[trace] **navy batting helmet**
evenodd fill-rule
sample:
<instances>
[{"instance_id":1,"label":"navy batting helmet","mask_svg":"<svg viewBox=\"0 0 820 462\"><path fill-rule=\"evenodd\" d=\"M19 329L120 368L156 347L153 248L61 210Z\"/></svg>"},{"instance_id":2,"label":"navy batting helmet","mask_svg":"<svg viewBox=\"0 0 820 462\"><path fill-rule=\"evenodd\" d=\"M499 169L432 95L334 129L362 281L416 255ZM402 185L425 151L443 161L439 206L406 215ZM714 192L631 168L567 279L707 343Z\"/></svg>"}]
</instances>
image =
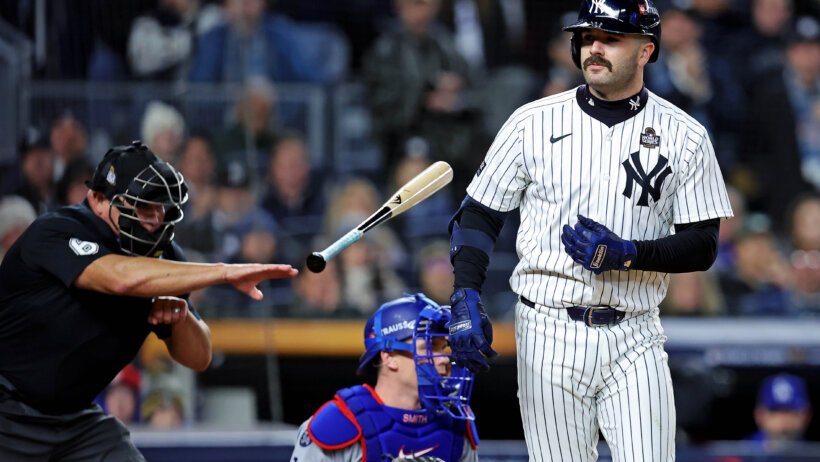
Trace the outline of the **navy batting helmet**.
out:
<instances>
[{"instance_id":1,"label":"navy batting helmet","mask_svg":"<svg viewBox=\"0 0 820 462\"><path fill-rule=\"evenodd\" d=\"M577 22L563 28L564 31L573 32L571 40L571 52L574 63L581 69L580 55L581 41L580 32L584 30L595 29L617 34L636 34L648 36L655 45L655 49L648 62L655 62L658 57L660 45L661 31L660 15L652 0L584 0L580 8Z\"/></svg>"},{"instance_id":2,"label":"navy batting helmet","mask_svg":"<svg viewBox=\"0 0 820 462\"><path fill-rule=\"evenodd\" d=\"M168 163L161 160L139 141L134 141L131 145L114 147L107 152L93 174L91 181L86 184L93 190L102 192L110 202L109 217L112 208L116 207L120 213L117 224L121 249L127 254L142 256L159 256L171 242L174 236L174 226L183 219L182 205L188 200L187 188L181 174ZM162 206L165 216L155 231L149 231L140 224L149 221L140 217L136 210L146 206Z\"/></svg>"}]
</instances>

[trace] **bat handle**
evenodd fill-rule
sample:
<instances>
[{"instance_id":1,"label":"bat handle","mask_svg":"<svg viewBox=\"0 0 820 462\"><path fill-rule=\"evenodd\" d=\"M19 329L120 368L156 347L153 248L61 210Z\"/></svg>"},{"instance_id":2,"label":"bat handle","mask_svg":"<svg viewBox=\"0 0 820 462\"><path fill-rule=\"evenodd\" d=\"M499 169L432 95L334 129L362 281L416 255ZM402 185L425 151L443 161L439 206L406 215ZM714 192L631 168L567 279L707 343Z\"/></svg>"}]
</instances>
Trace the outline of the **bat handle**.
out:
<instances>
[{"instance_id":1,"label":"bat handle","mask_svg":"<svg viewBox=\"0 0 820 462\"><path fill-rule=\"evenodd\" d=\"M357 241L363 236L363 232L358 229L353 229L322 251L319 254L324 257L325 261L329 260L346 248Z\"/></svg>"}]
</instances>

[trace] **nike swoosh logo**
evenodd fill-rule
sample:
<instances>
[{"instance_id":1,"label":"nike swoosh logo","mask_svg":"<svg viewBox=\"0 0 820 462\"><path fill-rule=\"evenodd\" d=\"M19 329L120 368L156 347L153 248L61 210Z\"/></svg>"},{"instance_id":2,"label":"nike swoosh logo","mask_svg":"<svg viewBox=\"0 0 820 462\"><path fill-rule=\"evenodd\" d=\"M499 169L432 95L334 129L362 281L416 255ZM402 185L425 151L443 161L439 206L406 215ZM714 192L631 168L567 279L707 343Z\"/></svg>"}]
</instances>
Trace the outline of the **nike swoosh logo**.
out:
<instances>
[{"instance_id":1,"label":"nike swoosh logo","mask_svg":"<svg viewBox=\"0 0 820 462\"><path fill-rule=\"evenodd\" d=\"M439 446L437 444L436 446L418 451L413 452L409 453L404 453L404 446L402 446L399 452L397 457L399 460L404 459L410 459L423 456L431 452Z\"/></svg>"},{"instance_id":2,"label":"nike swoosh logo","mask_svg":"<svg viewBox=\"0 0 820 462\"><path fill-rule=\"evenodd\" d=\"M553 136L550 137L550 142L554 144L555 143L560 140L571 135L573 133L569 133L556 138Z\"/></svg>"}]
</instances>

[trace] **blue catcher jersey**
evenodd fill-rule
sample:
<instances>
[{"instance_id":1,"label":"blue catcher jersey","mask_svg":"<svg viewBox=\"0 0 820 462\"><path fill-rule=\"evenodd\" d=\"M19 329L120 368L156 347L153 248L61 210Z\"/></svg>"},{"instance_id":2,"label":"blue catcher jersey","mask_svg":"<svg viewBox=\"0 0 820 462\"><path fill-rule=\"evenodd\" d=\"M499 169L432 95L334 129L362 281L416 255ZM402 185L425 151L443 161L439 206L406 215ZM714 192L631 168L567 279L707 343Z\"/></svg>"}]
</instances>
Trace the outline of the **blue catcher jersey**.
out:
<instances>
[{"instance_id":1,"label":"blue catcher jersey","mask_svg":"<svg viewBox=\"0 0 820 462\"><path fill-rule=\"evenodd\" d=\"M466 447L469 452L474 453L478 443L474 422L438 418L424 410L412 411L385 406L369 385L363 385L339 390L334 398L317 411L307 425L307 434L313 443L325 450L337 450L346 448L357 443L361 445L361 461L366 462L381 462L387 460L404 460L424 457L429 460L456 461L471 459L463 457ZM306 438L300 432L301 440Z\"/></svg>"}]
</instances>

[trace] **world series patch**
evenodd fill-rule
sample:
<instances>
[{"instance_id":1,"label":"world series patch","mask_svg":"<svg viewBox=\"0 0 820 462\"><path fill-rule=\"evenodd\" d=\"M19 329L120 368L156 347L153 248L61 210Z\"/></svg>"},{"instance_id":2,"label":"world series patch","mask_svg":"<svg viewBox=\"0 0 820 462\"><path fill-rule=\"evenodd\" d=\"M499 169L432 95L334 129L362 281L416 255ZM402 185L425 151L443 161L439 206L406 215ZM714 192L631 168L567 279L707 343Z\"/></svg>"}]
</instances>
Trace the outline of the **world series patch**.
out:
<instances>
[{"instance_id":1,"label":"world series patch","mask_svg":"<svg viewBox=\"0 0 820 462\"><path fill-rule=\"evenodd\" d=\"M660 141L660 137L656 135L655 130L651 127L646 127L644 131L640 137L642 146L648 148L655 148L659 146Z\"/></svg>"},{"instance_id":2,"label":"world series patch","mask_svg":"<svg viewBox=\"0 0 820 462\"><path fill-rule=\"evenodd\" d=\"M299 438L299 442L300 446L305 447L309 446L310 445L312 441L307 430L304 430L302 434L301 434Z\"/></svg>"}]
</instances>

